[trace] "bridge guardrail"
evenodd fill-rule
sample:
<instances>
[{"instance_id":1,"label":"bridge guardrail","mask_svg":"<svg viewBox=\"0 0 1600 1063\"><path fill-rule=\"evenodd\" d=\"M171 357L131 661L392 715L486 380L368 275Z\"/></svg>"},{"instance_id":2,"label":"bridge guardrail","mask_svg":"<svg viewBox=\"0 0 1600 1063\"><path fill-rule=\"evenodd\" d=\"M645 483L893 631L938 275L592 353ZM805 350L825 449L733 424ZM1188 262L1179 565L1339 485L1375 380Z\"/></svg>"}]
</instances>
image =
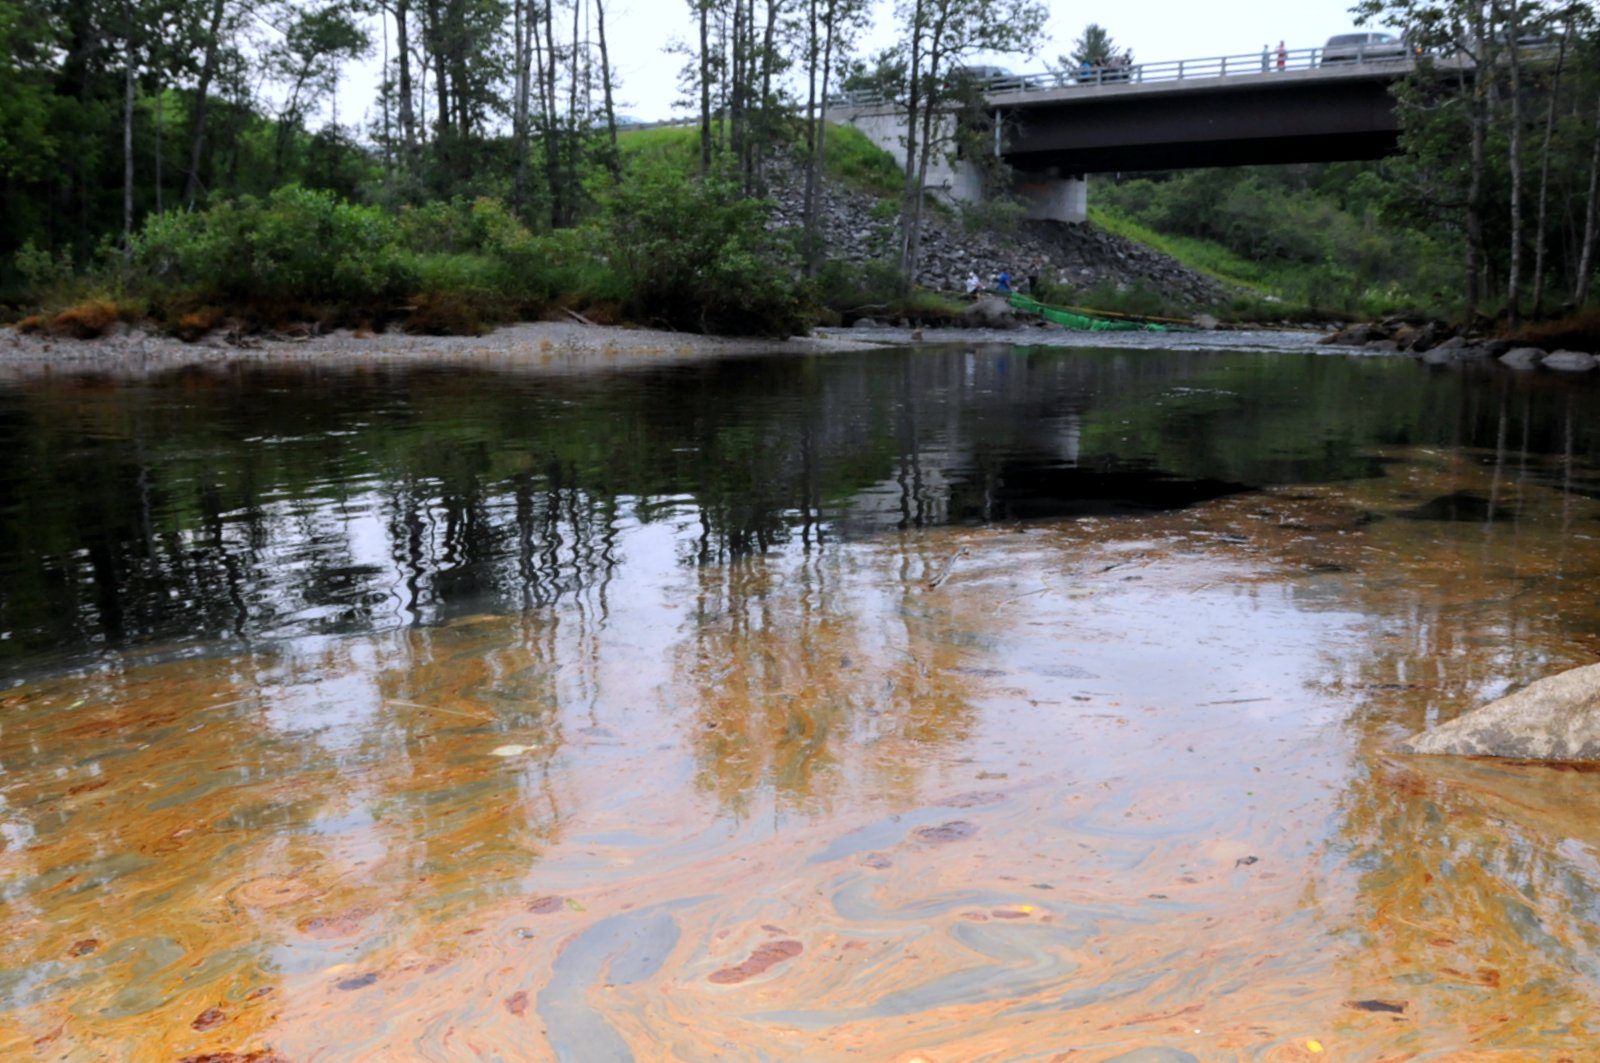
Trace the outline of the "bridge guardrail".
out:
<instances>
[{"instance_id":1,"label":"bridge guardrail","mask_svg":"<svg viewBox=\"0 0 1600 1063\"><path fill-rule=\"evenodd\" d=\"M1211 57L1149 63L1113 64L1090 68L1056 70L983 81L983 89L992 98L1090 86L1156 83L1250 75L1267 75L1299 70L1346 69L1357 66L1395 67L1412 61L1416 56L1402 44L1366 44L1330 50L1322 47ZM877 106L894 102L881 92L839 92L830 97L830 106Z\"/></svg>"}]
</instances>

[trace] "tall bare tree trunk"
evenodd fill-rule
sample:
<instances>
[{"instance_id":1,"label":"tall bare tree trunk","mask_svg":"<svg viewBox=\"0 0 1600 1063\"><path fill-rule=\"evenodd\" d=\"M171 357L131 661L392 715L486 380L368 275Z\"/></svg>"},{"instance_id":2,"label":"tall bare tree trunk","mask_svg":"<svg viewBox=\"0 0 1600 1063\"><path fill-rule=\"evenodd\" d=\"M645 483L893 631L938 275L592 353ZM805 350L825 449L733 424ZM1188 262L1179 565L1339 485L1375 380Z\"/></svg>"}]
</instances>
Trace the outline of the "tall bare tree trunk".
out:
<instances>
[{"instance_id":1,"label":"tall bare tree trunk","mask_svg":"<svg viewBox=\"0 0 1600 1063\"><path fill-rule=\"evenodd\" d=\"M757 107L757 141L755 161L755 182L758 191L763 195L767 192L766 179L767 148L774 132L769 121L772 96L772 82L776 60L776 33L778 16L782 5L781 0L766 0L766 19L760 56L761 66L761 87Z\"/></svg>"},{"instance_id":2,"label":"tall bare tree trunk","mask_svg":"<svg viewBox=\"0 0 1600 1063\"><path fill-rule=\"evenodd\" d=\"M526 198L527 173L530 61L528 43L528 25L532 14L524 0L512 0L514 55L513 141L515 156L512 196L512 211L519 217L523 216Z\"/></svg>"},{"instance_id":3,"label":"tall bare tree trunk","mask_svg":"<svg viewBox=\"0 0 1600 1063\"><path fill-rule=\"evenodd\" d=\"M941 120L944 96L938 87L944 74L942 67L946 38L946 30L953 5L940 1L936 20L927 40L928 71L923 103L923 125L917 171L913 221L908 240L908 259L907 280L914 285L920 266L921 231L926 199L927 178L938 137L938 124Z\"/></svg>"},{"instance_id":4,"label":"tall bare tree trunk","mask_svg":"<svg viewBox=\"0 0 1600 1063\"><path fill-rule=\"evenodd\" d=\"M1600 203L1600 99L1597 99L1595 137L1589 170L1590 178L1585 226L1573 297L1573 304L1580 309L1586 306L1593 283L1596 248L1600 239Z\"/></svg>"},{"instance_id":5,"label":"tall bare tree trunk","mask_svg":"<svg viewBox=\"0 0 1600 1063\"><path fill-rule=\"evenodd\" d=\"M909 53L905 168L906 172L903 194L899 265L903 280L908 284L915 282L912 273L912 227L918 223L917 210L921 190L918 184L917 147L917 130L923 89L921 71L925 21L925 0L916 0L913 12L911 41Z\"/></svg>"},{"instance_id":6,"label":"tall bare tree trunk","mask_svg":"<svg viewBox=\"0 0 1600 1063\"><path fill-rule=\"evenodd\" d=\"M607 37L604 0L595 0L601 64L604 108L609 148L607 156L607 165L614 180L621 180L621 161L614 104L613 83Z\"/></svg>"},{"instance_id":7,"label":"tall bare tree trunk","mask_svg":"<svg viewBox=\"0 0 1600 1063\"><path fill-rule=\"evenodd\" d=\"M1534 281L1532 297L1532 312L1536 316L1541 315L1544 296L1547 244L1549 190L1552 148L1556 121L1557 105L1560 95L1566 55L1574 25L1569 21L1565 26L1550 87L1545 129L1541 151L1541 168L1535 240Z\"/></svg>"},{"instance_id":8,"label":"tall bare tree trunk","mask_svg":"<svg viewBox=\"0 0 1600 1063\"><path fill-rule=\"evenodd\" d=\"M198 197L201 187L200 172L209 108L209 89L214 77L220 42L221 25L225 12L226 0L215 0L207 29L204 57L196 89L188 170L185 184L184 199L191 207Z\"/></svg>"},{"instance_id":9,"label":"tall bare tree trunk","mask_svg":"<svg viewBox=\"0 0 1600 1063\"><path fill-rule=\"evenodd\" d=\"M131 265L132 251L131 243L134 219L134 185L135 169L133 139L133 130L135 99L135 62L134 23L131 0L124 0L125 30L127 37L125 43L124 68L123 146L124 152L123 219L123 251L125 265Z\"/></svg>"},{"instance_id":10,"label":"tall bare tree trunk","mask_svg":"<svg viewBox=\"0 0 1600 1063\"><path fill-rule=\"evenodd\" d=\"M162 187L163 177L163 160L164 92L159 84L155 97L154 134L155 145L154 156L154 177L155 211L158 215L164 211L164 200Z\"/></svg>"},{"instance_id":11,"label":"tall bare tree trunk","mask_svg":"<svg viewBox=\"0 0 1600 1063\"><path fill-rule=\"evenodd\" d=\"M563 202L563 221L570 226L576 219L580 138L578 104L580 78L581 0L574 0L572 6L571 65L567 119L565 124L566 168Z\"/></svg>"},{"instance_id":12,"label":"tall bare tree trunk","mask_svg":"<svg viewBox=\"0 0 1600 1063\"><path fill-rule=\"evenodd\" d=\"M1467 241L1464 315L1466 325L1470 328L1476 317L1481 296L1480 284L1483 260L1483 191L1486 149L1487 99L1494 57L1490 39L1486 34L1482 10L1472 5L1467 13L1475 44L1474 64L1470 86L1469 114L1469 182L1467 195L1465 224Z\"/></svg>"},{"instance_id":13,"label":"tall bare tree trunk","mask_svg":"<svg viewBox=\"0 0 1600 1063\"><path fill-rule=\"evenodd\" d=\"M399 118L407 167L414 169L416 161L417 135L413 96L409 31L409 0L397 0L394 11L396 24L396 45L398 53L398 66Z\"/></svg>"},{"instance_id":14,"label":"tall bare tree trunk","mask_svg":"<svg viewBox=\"0 0 1600 1063\"><path fill-rule=\"evenodd\" d=\"M701 167L703 173L709 173L712 157L712 138L710 64L710 45L709 22L711 0L698 0L699 32L700 127Z\"/></svg>"},{"instance_id":15,"label":"tall bare tree trunk","mask_svg":"<svg viewBox=\"0 0 1600 1063\"><path fill-rule=\"evenodd\" d=\"M544 7L545 54L543 59L545 127L543 138L547 183L549 191L552 227L560 228L564 215L561 200L562 192L559 133L557 117L556 75L558 60L553 30L554 16L554 0L546 0Z\"/></svg>"},{"instance_id":16,"label":"tall bare tree trunk","mask_svg":"<svg viewBox=\"0 0 1600 1063\"><path fill-rule=\"evenodd\" d=\"M815 276L817 269L818 220L817 215L818 170L820 165L818 145L819 124L817 114L817 86L821 48L818 15L818 0L807 0L807 99L805 115L807 158L802 215L802 229L804 236L805 268L807 276Z\"/></svg>"},{"instance_id":17,"label":"tall bare tree trunk","mask_svg":"<svg viewBox=\"0 0 1600 1063\"><path fill-rule=\"evenodd\" d=\"M1507 311L1509 327L1514 329L1520 325L1523 242L1523 167L1522 150L1523 130L1522 107L1521 49L1518 43L1521 27L1519 5L1513 0L1509 7L1510 13L1509 25L1510 121L1508 158L1511 182L1510 197L1510 255L1507 288Z\"/></svg>"}]
</instances>

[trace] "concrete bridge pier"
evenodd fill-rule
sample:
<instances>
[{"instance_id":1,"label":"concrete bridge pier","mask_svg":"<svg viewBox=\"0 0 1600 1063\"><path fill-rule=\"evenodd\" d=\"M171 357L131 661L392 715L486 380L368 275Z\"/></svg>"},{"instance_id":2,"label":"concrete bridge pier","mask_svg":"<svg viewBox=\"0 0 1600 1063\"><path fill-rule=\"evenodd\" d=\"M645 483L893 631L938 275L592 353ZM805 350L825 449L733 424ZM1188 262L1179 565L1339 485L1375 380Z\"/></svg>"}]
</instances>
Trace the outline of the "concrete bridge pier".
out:
<instances>
[{"instance_id":1,"label":"concrete bridge pier","mask_svg":"<svg viewBox=\"0 0 1600 1063\"><path fill-rule=\"evenodd\" d=\"M1040 173L1015 171L1014 192L1027 208L1026 219L1081 224L1088 220L1088 181L1086 176L1064 176L1056 169Z\"/></svg>"},{"instance_id":2,"label":"concrete bridge pier","mask_svg":"<svg viewBox=\"0 0 1600 1063\"><path fill-rule=\"evenodd\" d=\"M1053 167L1033 172L1014 171L1014 192L1025 206L1028 220L1047 220L1077 224L1087 221L1087 179L1082 176L1068 176ZM928 189L956 203L977 205L983 203L987 194L979 168L969 161L950 159L941 151L929 164ZM844 120L857 127L874 143L891 154L902 170L907 168L904 118L898 111L884 109L867 109L845 115Z\"/></svg>"}]
</instances>

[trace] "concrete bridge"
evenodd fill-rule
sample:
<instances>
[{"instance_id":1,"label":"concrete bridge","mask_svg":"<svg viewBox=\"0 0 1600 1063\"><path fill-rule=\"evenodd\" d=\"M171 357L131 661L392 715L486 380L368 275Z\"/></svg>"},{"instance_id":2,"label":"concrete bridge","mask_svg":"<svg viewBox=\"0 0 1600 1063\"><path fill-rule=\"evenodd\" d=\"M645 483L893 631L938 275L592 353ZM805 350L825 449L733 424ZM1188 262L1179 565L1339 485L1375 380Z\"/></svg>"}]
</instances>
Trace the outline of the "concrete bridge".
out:
<instances>
[{"instance_id":1,"label":"concrete bridge","mask_svg":"<svg viewBox=\"0 0 1600 1063\"><path fill-rule=\"evenodd\" d=\"M1087 216L1087 176L1094 173L1276 163L1323 162L1380 158L1396 149L1399 126L1390 87L1413 70L1414 62L1398 45L1383 50L1350 49L1333 54L1309 49L993 79L984 84L985 101L998 118L995 151L1011 165L1030 218L1081 223ZM888 101L857 95L837 98L832 105L834 118L855 125L905 165L905 115ZM979 202L984 193L977 168L969 162L939 159L930 175L930 186L960 202Z\"/></svg>"}]
</instances>

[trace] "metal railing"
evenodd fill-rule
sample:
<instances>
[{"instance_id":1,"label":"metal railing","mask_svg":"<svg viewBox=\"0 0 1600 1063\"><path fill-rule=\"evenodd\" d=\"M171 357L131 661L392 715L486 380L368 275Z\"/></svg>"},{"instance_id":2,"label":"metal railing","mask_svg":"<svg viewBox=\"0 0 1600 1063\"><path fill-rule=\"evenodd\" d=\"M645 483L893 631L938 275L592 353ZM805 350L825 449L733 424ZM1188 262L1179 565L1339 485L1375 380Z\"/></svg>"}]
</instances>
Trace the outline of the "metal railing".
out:
<instances>
[{"instance_id":1,"label":"metal railing","mask_svg":"<svg viewBox=\"0 0 1600 1063\"><path fill-rule=\"evenodd\" d=\"M1250 75L1258 76L1319 69L1344 70L1359 66L1394 68L1411 62L1416 56L1405 43L1386 43L1287 50L1149 63L1116 62L1102 66L1055 70L1042 73L983 79L979 85L990 99L1082 87L1173 82ZM830 97L830 106L877 106L892 102L891 98L877 91L839 92Z\"/></svg>"}]
</instances>

